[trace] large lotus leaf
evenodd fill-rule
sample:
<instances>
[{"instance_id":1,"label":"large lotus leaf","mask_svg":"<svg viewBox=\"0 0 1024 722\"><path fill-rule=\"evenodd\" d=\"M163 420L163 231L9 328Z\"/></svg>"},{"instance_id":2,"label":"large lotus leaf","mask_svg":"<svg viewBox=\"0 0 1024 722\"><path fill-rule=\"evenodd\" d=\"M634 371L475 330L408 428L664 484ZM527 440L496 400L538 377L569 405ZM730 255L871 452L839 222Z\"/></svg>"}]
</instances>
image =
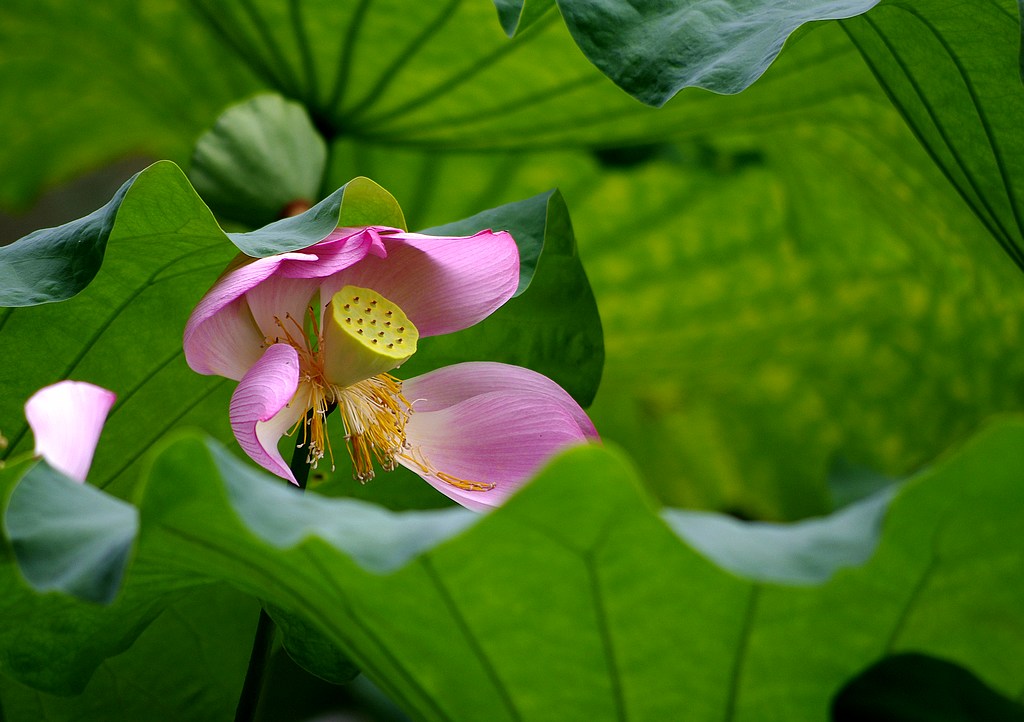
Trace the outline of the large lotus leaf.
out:
<instances>
[{"instance_id":1,"label":"large lotus leaf","mask_svg":"<svg viewBox=\"0 0 1024 722\"><path fill-rule=\"evenodd\" d=\"M90 474L90 481L124 496L133 484L141 455L170 429L183 424L198 426L221 438L230 438L226 408L232 386L223 379L196 375L184 362L180 337L189 313L238 249L257 255L309 245L325 237L338 223L353 225L379 221L402 224L402 211L388 193L364 177L353 180L305 213L248 233L225 234L176 166L160 162L138 175L107 209L113 220L102 227L97 241L97 225L81 224L40 232L0 250L0 269L12 257L29 259L44 269L25 284L26 294L64 281L80 292L67 302L0 310L0 333L6 360L0 368L0 414L9 443L3 458L9 458L32 445L21 407L33 391L63 378L85 379L116 392L119 400L112 410ZM547 202L525 205L502 217L508 229L522 237L523 256L538 260L540 272L532 274L531 286L516 300L519 305L535 303L531 296L546 296L552 287L576 300L580 314L562 319L573 327L564 331L551 325L536 328L537 343L527 327L524 346L514 360L562 379L583 399L592 399L600 377L601 329L586 279L575 253L565 204L558 207L557 223L549 224ZM488 340L485 349L459 357L440 347L436 356L426 342L417 366L422 372L456 360L503 358L510 326L499 316L472 329L477 338ZM66 265L96 263L99 273L83 291L80 278L61 279ZM552 340L570 335L598 360L582 369L581 360ZM37 257L32 250L44 245L47 252ZM31 353L32 348L46 348L46 354ZM517 338L524 338L522 329L513 329Z\"/></svg>"},{"instance_id":2,"label":"large lotus leaf","mask_svg":"<svg viewBox=\"0 0 1024 722\"><path fill-rule=\"evenodd\" d=\"M503 38L486 3L453 3L400 8L404 23L392 22L398 10L391 1L367 4L312 2L287 7L274 2L195 3L192 12L150 0L67 10L60 4L8 2L3 9L2 78L1 86L21 112L4 115L5 137L17 138L0 152L9 188L2 197L22 200L39 187L97 162L139 148L185 162L189 143L214 121L226 101L246 95L254 86L252 78L307 104L320 128L332 137L432 146L443 151L476 148L635 144L702 130L680 120L689 114L689 103L672 103L656 114L615 90L575 52L557 13L549 12L510 42ZM1012 141L998 126L1013 113L989 111L991 103L1012 110L1013 97L1001 92L1005 63L1017 54L1013 3L1002 0L983 9L984 32L962 33L957 28L978 29L960 6L940 0L914 4L918 28L934 40L918 44L908 28L897 28L897 39L909 38L906 51L927 58L911 68L943 69L927 81L885 79L902 106L922 106L916 94L969 79L968 100L980 107L983 124L993 117L1001 153L1012 160ZM751 113L729 113L727 103L706 128L737 125L752 128L773 112L813 111L799 83ZM876 58L884 43L860 44L876 68L897 74L897 62ZM883 30L891 17L909 16L895 2L868 16ZM829 56L800 60L812 74ZM974 130L963 142L977 148L974 138L985 141L985 130ZM956 122L943 121L940 130L955 140ZM869 25L860 19L846 24L854 35ZM972 38L984 38L984 53L971 51ZM852 90L838 82L828 92L839 94ZM58 52L71 38L76 52ZM978 163L959 157L973 173ZM798 51L804 37L782 56ZM147 93L130 92L139 83ZM82 32L94 24L103 31ZM494 87L507 91L495 99Z\"/></svg>"},{"instance_id":3,"label":"large lotus leaf","mask_svg":"<svg viewBox=\"0 0 1024 722\"><path fill-rule=\"evenodd\" d=\"M121 601L151 597L159 607L166 592L221 579L309 622L309 629L346 651L373 680L419 719L561 719L672 718L684 710L689 719L821 719L844 681L883 654L912 650L947 659L965 668L999 693L1014 692L1024 681L1024 587L1012 572L1024 561L1024 545L1015 532L1024 520L1024 490L1018 480L1024 457L1024 423L1012 419L991 428L955 455L901 488L891 502L872 557L861 566L838 569L826 583L795 586L764 579L754 582L719 568L673 535L652 509L629 465L614 451L592 446L565 453L504 507L478 520L463 510L411 513L366 522L380 511L361 502L300 495L260 472L249 470L224 450L189 435L165 446L154 460L141 499L141 537ZM10 674L41 665L47 634L84 634L96 651L109 644L110 629L85 625L78 602L69 599L30 640L3 637ZM447 525L435 540L410 530ZM449 526L451 514L467 519L473 526Z\"/></svg>"},{"instance_id":4,"label":"large lotus leaf","mask_svg":"<svg viewBox=\"0 0 1024 722\"><path fill-rule=\"evenodd\" d=\"M1020 190L1024 173L1024 137L1019 130L1024 113L1024 96L1019 58L1022 29L1017 3L1007 0L965 4L949 0L906 1L886 0L868 15L845 22L843 26L910 127L989 232L1024 272L1024 195Z\"/></svg>"},{"instance_id":5,"label":"large lotus leaf","mask_svg":"<svg viewBox=\"0 0 1024 722\"><path fill-rule=\"evenodd\" d=\"M197 16L176 3L122 1L69 5L59 0L41 3L15 0L0 7L0 105L8 110L0 118L0 132L7 140L0 154L0 202L5 206L24 205L42 188L130 153L187 160L196 137L230 101L262 87L253 73L216 39Z\"/></svg>"},{"instance_id":6,"label":"large lotus leaf","mask_svg":"<svg viewBox=\"0 0 1024 722\"><path fill-rule=\"evenodd\" d=\"M230 103L245 99L260 89L276 91L307 106L317 127L330 138L430 146L440 150L548 147L561 145L641 143L676 132L681 128L672 103L668 112L654 112L620 91L580 54L557 12L548 12L511 40L504 35L488 2L407 3L397 0L358 2L253 0L174 2L167 0L122 0L69 7L61 0L13 0L0 7L0 106L19 109L0 118L0 134L11 141L0 147L0 205L22 205L41 189L127 153L143 153L187 165L194 143Z\"/></svg>"}]
</instances>

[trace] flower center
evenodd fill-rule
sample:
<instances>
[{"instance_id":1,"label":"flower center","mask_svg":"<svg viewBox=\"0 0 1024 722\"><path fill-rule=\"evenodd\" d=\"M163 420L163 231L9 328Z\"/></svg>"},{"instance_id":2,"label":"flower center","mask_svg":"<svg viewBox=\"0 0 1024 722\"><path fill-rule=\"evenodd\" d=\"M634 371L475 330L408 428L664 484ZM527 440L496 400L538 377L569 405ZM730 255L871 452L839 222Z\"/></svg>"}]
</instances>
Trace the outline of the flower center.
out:
<instances>
[{"instance_id":1,"label":"flower center","mask_svg":"<svg viewBox=\"0 0 1024 722\"><path fill-rule=\"evenodd\" d=\"M346 446L352 460L354 477L363 483L374 478L374 461L387 471L395 469L395 457L405 450L405 429L412 407L402 394L401 381L387 373L408 359L416 350L418 331L401 309L371 289L345 286L323 308L322 324L313 305L307 308L305 326L287 314L284 320L274 317L283 335L267 342L286 342L298 351L300 366L300 387L306 394L294 401L312 413L298 421L291 434L302 428L303 437L299 445L308 448L307 462L315 467L325 455L329 456L334 471L334 459L326 424L327 415L337 406L345 431Z\"/></svg>"},{"instance_id":2,"label":"flower center","mask_svg":"<svg viewBox=\"0 0 1024 722\"><path fill-rule=\"evenodd\" d=\"M371 289L345 285L323 308L322 324L313 304L306 309L305 327L289 315L274 320L284 335L268 342L287 342L297 350L300 363L300 385L307 395L294 400L312 413L298 421L291 434L301 426L303 435L300 445L308 447L307 462L315 468L325 454L330 457L332 471L336 468L325 420L336 406L344 424L346 446L352 461L354 478L363 483L375 478L374 461L386 471L394 471L398 457L447 483L465 490L484 491L493 488L493 484L464 480L435 469L418 449L413 449L406 441L406 426L413 408L402 392L402 382L388 372L400 366L415 352L419 335L415 326L398 306Z\"/></svg>"}]
</instances>

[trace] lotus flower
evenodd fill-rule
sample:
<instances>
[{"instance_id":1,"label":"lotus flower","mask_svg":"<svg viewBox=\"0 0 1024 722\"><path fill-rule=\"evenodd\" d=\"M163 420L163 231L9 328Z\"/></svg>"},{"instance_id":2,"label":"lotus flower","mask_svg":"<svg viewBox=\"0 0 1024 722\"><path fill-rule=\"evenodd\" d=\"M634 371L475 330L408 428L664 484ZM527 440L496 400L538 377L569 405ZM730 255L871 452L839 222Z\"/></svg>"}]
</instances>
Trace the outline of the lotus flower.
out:
<instances>
[{"instance_id":1,"label":"lotus flower","mask_svg":"<svg viewBox=\"0 0 1024 722\"><path fill-rule=\"evenodd\" d=\"M505 364L478 362L458 364L403 381L390 374L414 353L420 339L465 329L487 317L513 295L519 281L519 252L509 233L484 231L470 237L434 237L386 227L338 228L324 240L305 249L259 259L238 256L199 303L184 329L184 355L193 370L239 380L229 410L232 429L242 449L263 468L295 483L295 476L277 449L280 438L292 429L307 450L307 462L314 465L333 452L326 426L328 414L337 407L356 479L373 479L376 465L387 471L403 464L450 498L472 509L499 505L552 454L569 445L598 438L593 425L573 399L553 381L533 371Z\"/></svg>"},{"instance_id":2,"label":"lotus flower","mask_svg":"<svg viewBox=\"0 0 1024 722\"><path fill-rule=\"evenodd\" d=\"M85 382L63 381L39 390L25 403L25 414L35 440L35 453L55 469L78 482L85 481L103 425L116 397L113 392Z\"/></svg>"}]
</instances>

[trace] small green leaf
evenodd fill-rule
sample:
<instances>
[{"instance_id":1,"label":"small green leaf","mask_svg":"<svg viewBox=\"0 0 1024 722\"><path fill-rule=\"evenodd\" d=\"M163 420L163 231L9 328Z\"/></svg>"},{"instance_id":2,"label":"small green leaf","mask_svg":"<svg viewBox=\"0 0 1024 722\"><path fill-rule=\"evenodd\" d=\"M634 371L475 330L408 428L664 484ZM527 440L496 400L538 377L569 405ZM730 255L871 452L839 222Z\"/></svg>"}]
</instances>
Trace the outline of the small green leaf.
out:
<instances>
[{"instance_id":1,"label":"small green leaf","mask_svg":"<svg viewBox=\"0 0 1024 722\"><path fill-rule=\"evenodd\" d=\"M777 57L787 37L800 26L813 21L844 18L867 12L879 0L786 0L782 2L763 0L670 0L658 3L638 3L627 0L558 0L558 6L573 36L587 58L627 92L648 105L661 106L684 87L698 86L720 93L737 94L753 83Z\"/></svg>"},{"instance_id":2,"label":"small green leaf","mask_svg":"<svg viewBox=\"0 0 1024 722\"><path fill-rule=\"evenodd\" d=\"M29 469L11 495L5 518L5 529L22 572L29 583L39 591L59 591L95 602L108 603L116 596L138 531L138 514L136 508L89 485L78 483L41 461Z\"/></svg>"},{"instance_id":3,"label":"small green leaf","mask_svg":"<svg viewBox=\"0 0 1024 722\"><path fill-rule=\"evenodd\" d=\"M360 674L359 668L343 653L301 615L290 614L272 607L267 612L284 636L284 648L295 663L319 677L334 684L348 684Z\"/></svg>"},{"instance_id":4,"label":"small green leaf","mask_svg":"<svg viewBox=\"0 0 1024 722\"><path fill-rule=\"evenodd\" d=\"M227 236L243 253L255 257L264 257L307 247L324 239L339 226L383 225L405 229L405 221L400 206L390 193L369 179L360 177L350 181L313 207L303 213L276 221L254 231L243 233L231 233Z\"/></svg>"},{"instance_id":5,"label":"small green leaf","mask_svg":"<svg viewBox=\"0 0 1024 722\"><path fill-rule=\"evenodd\" d=\"M407 230L406 222L400 206L393 196L378 184L368 178L358 177L348 182L345 187L345 192L339 213L338 226L353 227L372 225L387 226Z\"/></svg>"},{"instance_id":6,"label":"small green leaf","mask_svg":"<svg viewBox=\"0 0 1024 722\"><path fill-rule=\"evenodd\" d=\"M79 292L89 284L98 272L103 260L107 242L114 225L117 213L126 194L141 174L137 174L122 185L110 202L90 215L55 228L41 229L9 245L0 247L0 307L21 307L66 300Z\"/></svg>"},{"instance_id":7,"label":"small green leaf","mask_svg":"<svg viewBox=\"0 0 1024 722\"><path fill-rule=\"evenodd\" d=\"M230 107L218 119L214 127L199 137L192 159L189 177L198 192L218 216L254 227L262 226L282 217L291 202L305 202L308 208L317 200L327 157L326 143L314 127L304 107L275 94L261 94Z\"/></svg>"},{"instance_id":8,"label":"small green leaf","mask_svg":"<svg viewBox=\"0 0 1024 722\"><path fill-rule=\"evenodd\" d=\"M832 722L859 722L866 720L879 722L1024 722L1024 706L995 691L967 669L945 660L922 654L907 653L888 657L870 666L841 689L832 703L831 718Z\"/></svg>"}]
</instances>

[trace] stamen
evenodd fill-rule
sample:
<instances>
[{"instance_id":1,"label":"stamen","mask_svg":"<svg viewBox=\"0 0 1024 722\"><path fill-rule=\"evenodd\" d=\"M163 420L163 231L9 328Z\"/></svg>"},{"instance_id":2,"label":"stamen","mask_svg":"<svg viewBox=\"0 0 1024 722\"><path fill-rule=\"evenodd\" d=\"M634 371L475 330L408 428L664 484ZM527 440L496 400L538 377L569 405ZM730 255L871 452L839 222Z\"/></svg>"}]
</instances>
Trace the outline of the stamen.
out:
<instances>
[{"instance_id":1,"label":"stamen","mask_svg":"<svg viewBox=\"0 0 1024 722\"><path fill-rule=\"evenodd\" d=\"M458 488L468 491L488 491L495 487L495 483L488 483L464 480L453 476L444 472L435 472L435 476L445 482Z\"/></svg>"},{"instance_id":2,"label":"stamen","mask_svg":"<svg viewBox=\"0 0 1024 722\"><path fill-rule=\"evenodd\" d=\"M326 418L335 400L336 389L325 381L323 369L323 353L320 342L320 327L314 308L309 305L305 316L312 333L307 335L306 330L290 313L286 313L283 322L278 316L274 317L275 324L282 330L284 341L297 350L300 363L300 381L305 382L308 390L305 398L297 398L291 401L312 412L301 417L287 434L294 435L302 428L301 442L297 444L297 448L307 448L307 461L315 470L323 456L328 455L334 469L334 458L329 436L326 429ZM282 342L282 337L276 337L273 342Z\"/></svg>"},{"instance_id":3,"label":"stamen","mask_svg":"<svg viewBox=\"0 0 1024 722\"><path fill-rule=\"evenodd\" d=\"M409 448L407 445L404 452L397 455L416 466L426 475L435 477L442 481L465 491L479 492L488 491L496 487L495 483L491 483L466 480L436 469L426 460L421 450Z\"/></svg>"},{"instance_id":4,"label":"stamen","mask_svg":"<svg viewBox=\"0 0 1024 722\"><path fill-rule=\"evenodd\" d=\"M373 461L377 462L384 470L392 470L396 467L394 457L400 453L405 444L405 428L412 408L401 393L401 381L388 374L381 374L348 387L337 390L338 408L345 428L345 439L353 464L353 477L363 483L374 478Z\"/></svg>"}]
</instances>

